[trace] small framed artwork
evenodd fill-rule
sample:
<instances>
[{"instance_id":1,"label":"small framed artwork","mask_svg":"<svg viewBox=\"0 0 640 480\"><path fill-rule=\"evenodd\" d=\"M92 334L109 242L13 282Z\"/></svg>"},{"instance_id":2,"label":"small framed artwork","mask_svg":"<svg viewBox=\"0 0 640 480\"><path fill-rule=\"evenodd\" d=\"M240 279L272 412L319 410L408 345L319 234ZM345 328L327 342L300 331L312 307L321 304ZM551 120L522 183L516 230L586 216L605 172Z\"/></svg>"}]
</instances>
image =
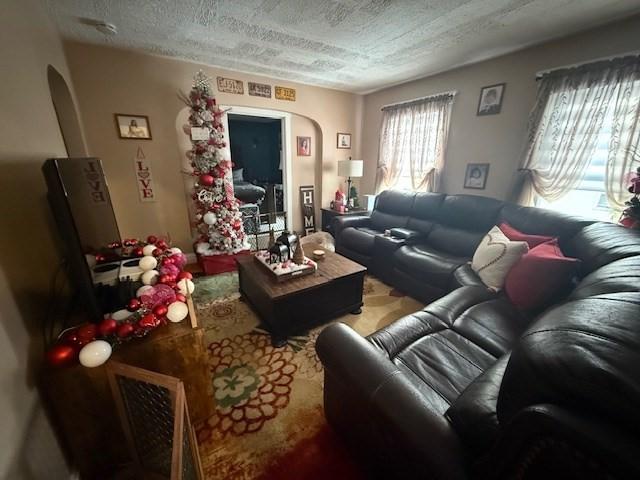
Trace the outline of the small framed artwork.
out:
<instances>
[{"instance_id":1,"label":"small framed artwork","mask_svg":"<svg viewBox=\"0 0 640 480\"><path fill-rule=\"evenodd\" d=\"M351 147L351 134L349 133L338 133L337 136L337 148L340 149L350 149Z\"/></svg>"},{"instance_id":2,"label":"small framed artwork","mask_svg":"<svg viewBox=\"0 0 640 480\"><path fill-rule=\"evenodd\" d=\"M499 84L487 86L482 88L480 94L477 112L477 116L500 114L506 83L501 83Z\"/></svg>"},{"instance_id":3,"label":"small framed artwork","mask_svg":"<svg viewBox=\"0 0 640 480\"><path fill-rule=\"evenodd\" d=\"M144 115L137 115L121 114L115 113L115 120L119 138L124 139L151 140L152 138L148 117Z\"/></svg>"},{"instance_id":4,"label":"small framed artwork","mask_svg":"<svg viewBox=\"0 0 640 480\"><path fill-rule=\"evenodd\" d=\"M311 156L311 138L307 137L297 136L297 156Z\"/></svg>"},{"instance_id":5,"label":"small framed artwork","mask_svg":"<svg viewBox=\"0 0 640 480\"><path fill-rule=\"evenodd\" d=\"M471 163L467 165L464 183L464 188L471 189L485 189L488 175L489 171L490 164L486 163L478 164L480 163Z\"/></svg>"}]
</instances>

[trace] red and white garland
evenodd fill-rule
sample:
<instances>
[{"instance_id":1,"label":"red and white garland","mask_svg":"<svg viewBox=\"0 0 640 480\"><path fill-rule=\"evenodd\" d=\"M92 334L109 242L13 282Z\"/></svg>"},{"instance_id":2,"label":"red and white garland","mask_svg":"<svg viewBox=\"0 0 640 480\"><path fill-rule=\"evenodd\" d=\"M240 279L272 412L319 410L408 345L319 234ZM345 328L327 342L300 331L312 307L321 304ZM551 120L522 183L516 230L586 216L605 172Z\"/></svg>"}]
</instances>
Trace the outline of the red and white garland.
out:
<instances>
[{"instance_id":1,"label":"red and white garland","mask_svg":"<svg viewBox=\"0 0 640 480\"><path fill-rule=\"evenodd\" d=\"M233 254L247 249L241 213L234 195L231 173L232 162L224 156L223 148L227 147L223 139L224 129L222 119L225 112L218 106L212 93L209 79L201 71L196 74L190 94L185 99L190 108L189 122L192 148L187 154L192 166L192 175L197 177L192 197L195 204L196 227L198 234L196 240L196 252L201 255ZM194 139L193 128L205 130L209 139L203 140Z\"/></svg>"}]
</instances>

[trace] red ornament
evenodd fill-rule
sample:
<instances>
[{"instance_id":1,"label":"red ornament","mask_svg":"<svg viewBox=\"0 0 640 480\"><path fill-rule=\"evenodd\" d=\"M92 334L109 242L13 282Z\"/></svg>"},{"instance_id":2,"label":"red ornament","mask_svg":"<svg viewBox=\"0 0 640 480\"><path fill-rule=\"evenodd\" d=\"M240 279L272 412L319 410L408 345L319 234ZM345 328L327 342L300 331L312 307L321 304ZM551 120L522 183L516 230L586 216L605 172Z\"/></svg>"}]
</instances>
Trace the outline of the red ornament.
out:
<instances>
[{"instance_id":1,"label":"red ornament","mask_svg":"<svg viewBox=\"0 0 640 480\"><path fill-rule=\"evenodd\" d=\"M98 331L103 338L112 334L116 331L117 327L117 321L112 318L104 318L98 326Z\"/></svg>"},{"instance_id":2,"label":"red ornament","mask_svg":"<svg viewBox=\"0 0 640 480\"><path fill-rule=\"evenodd\" d=\"M47 355L47 361L51 366L55 367L59 367L71 364L75 361L78 352L73 346L65 344L57 344L48 350Z\"/></svg>"},{"instance_id":3,"label":"red ornament","mask_svg":"<svg viewBox=\"0 0 640 480\"><path fill-rule=\"evenodd\" d=\"M68 330L61 336L60 340L65 343L78 346L80 345L79 340L78 334L77 333L77 329L71 329L73 330Z\"/></svg>"},{"instance_id":4,"label":"red ornament","mask_svg":"<svg viewBox=\"0 0 640 480\"><path fill-rule=\"evenodd\" d=\"M153 314L157 316L158 317L163 317L167 314L168 310L168 308L164 305L157 305L153 310Z\"/></svg>"},{"instance_id":5,"label":"red ornament","mask_svg":"<svg viewBox=\"0 0 640 480\"><path fill-rule=\"evenodd\" d=\"M96 254L95 257L97 263L99 263L105 261L106 257L102 254Z\"/></svg>"},{"instance_id":6,"label":"red ornament","mask_svg":"<svg viewBox=\"0 0 640 480\"><path fill-rule=\"evenodd\" d=\"M155 257L157 257L161 255L162 254L162 250L159 249L161 248L156 248L152 251L152 255Z\"/></svg>"},{"instance_id":7,"label":"red ornament","mask_svg":"<svg viewBox=\"0 0 640 480\"><path fill-rule=\"evenodd\" d=\"M136 248L132 250L133 255L137 257L139 257L143 256L143 249L140 247L136 247Z\"/></svg>"},{"instance_id":8,"label":"red ornament","mask_svg":"<svg viewBox=\"0 0 640 480\"><path fill-rule=\"evenodd\" d=\"M158 326L159 325L159 321L156 317L155 315L150 313L144 316L139 320L138 325L139 326L145 328L154 328Z\"/></svg>"},{"instance_id":9,"label":"red ornament","mask_svg":"<svg viewBox=\"0 0 640 480\"><path fill-rule=\"evenodd\" d=\"M155 244L158 240L157 236L151 235L147 237L147 243L150 244Z\"/></svg>"},{"instance_id":10,"label":"red ornament","mask_svg":"<svg viewBox=\"0 0 640 480\"><path fill-rule=\"evenodd\" d=\"M205 175L201 175L199 180L201 185L208 186L212 186L215 180L213 176L208 174L203 174Z\"/></svg>"},{"instance_id":11,"label":"red ornament","mask_svg":"<svg viewBox=\"0 0 640 480\"><path fill-rule=\"evenodd\" d=\"M94 324L87 324L78 328L77 331L78 343L83 345L95 340L98 332L98 327Z\"/></svg>"},{"instance_id":12,"label":"red ornament","mask_svg":"<svg viewBox=\"0 0 640 480\"><path fill-rule=\"evenodd\" d=\"M170 282L171 282L171 280L170 275L166 275L166 274L164 275L160 275L158 278L158 282L162 284L166 284Z\"/></svg>"},{"instance_id":13,"label":"red ornament","mask_svg":"<svg viewBox=\"0 0 640 480\"><path fill-rule=\"evenodd\" d=\"M193 277L192 273L187 271L183 271L178 274L177 279L178 281L183 279L187 279L191 280Z\"/></svg>"},{"instance_id":14,"label":"red ornament","mask_svg":"<svg viewBox=\"0 0 640 480\"><path fill-rule=\"evenodd\" d=\"M132 334L134 330L134 326L128 323L123 323L117 327L116 333L118 337L123 338L125 338Z\"/></svg>"},{"instance_id":15,"label":"red ornament","mask_svg":"<svg viewBox=\"0 0 640 480\"><path fill-rule=\"evenodd\" d=\"M186 296L181 293L176 293L176 301L179 301L185 303L186 301Z\"/></svg>"},{"instance_id":16,"label":"red ornament","mask_svg":"<svg viewBox=\"0 0 640 480\"><path fill-rule=\"evenodd\" d=\"M166 249L168 248L168 244L165 240L161 239L156 242L156 246L161 249Z\"/></svg>"},{"instance_id":17,"label":"red ornament","mask_svg":"<svg viewBox=\"0 0 640 480\"><path fill-rule=\"evenodd\" d=\"M130 311L136 311L141 307L142 303L136 298L131 298L129 302L127 308Z\"/></svg>"}]
</instances>

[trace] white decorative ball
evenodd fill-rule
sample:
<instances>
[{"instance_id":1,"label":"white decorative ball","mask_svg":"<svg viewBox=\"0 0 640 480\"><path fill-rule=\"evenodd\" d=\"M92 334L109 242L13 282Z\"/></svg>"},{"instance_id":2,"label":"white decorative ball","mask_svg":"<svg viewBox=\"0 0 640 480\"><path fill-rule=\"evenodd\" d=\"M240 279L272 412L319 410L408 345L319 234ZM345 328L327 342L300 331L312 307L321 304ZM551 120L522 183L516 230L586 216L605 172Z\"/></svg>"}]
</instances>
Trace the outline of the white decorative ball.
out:
<instances>
[{"instance_id":1,"label":"white decorative ball","mask_svg":"<svg viewBox=\"0 0 640 480\"><path fill-rule=\"evenodd\" d=\"M143 248L143 255L147 256L151 256L153 251L157 248L156 246L152 244L149 244L144 247Z\"/></svg>"},{"instance_id":2,"label":"white decorative ball","mask_svg":"<svg viewBox=\"0 0 640 480\"><path fill-rule=\"evenodd\" d=\"M181 321L188 316L188 308L186 304L179 301L177 301L172 303L168 306L168 310L166 316L169 321L176 323Z\"/></svg>"},{"instance_id":3,"label":"white decorative ball","mask_svg":"<svg viewBox=\"0 0 640 480\"><path fill-rule=\"evenodd\" d=\"M133 313L125 309L121 309L111 314L111 318L112 318L117 321L120 321L130 317Z\"/></svg>"},{"instance_id":4,"label":"white decorative ball","mask_svg":"<svg viewBox=\"0 0 640 480\"><path fill-rule=\"evenodd\" d=\"M196 252L201 255L208 251L210 248L210 243L206 242L201 242L196 245Z\"/></svg>"},{"instance_id":5,"label":"white decorative ball","mask_svg":"<svg viewBox=\"0 0 640 480\"><path fill-rule=\"evenodd\" d=\"M141 258L138 265L140 269L144 270L142 271L147 271L155 269L158 263L157 259L152 256L148 255Z\"/></svg>"},{"instance_id":6,"label":"white decorative ball","mask_svg":"<svg viewBox=\"0 0 640 480\"><path fill-rule=\"evenodd\" d=\"M180 291L183 295L192 294L195 289L195 286L193 282L189 279L181 279L177 284L180 290Z\"/></svg>"},{"instance_id":7,"label":"white decorative ball","mask_svg":"<svg viewBox=\"0 0 640 480\"><path fill-rule=\"evenodd\" d=\"M178 254L182 253L182 250L180 248L176 247L172 247L170 250L172 254Z\"/></svg>"},{"instance_id":8,"label":"white decorative ball","mask_svg":"<svg viewBox=\"0 0 640 480\"><path fill-rule=\"evenodd\" d=\"M204 214L203 219L204 223L208 224L206 225L211 225L215 224L217 219L216 215L212 212L207 212L209 213Z\"/></svg>"},{"instance_id":9,"label":"white decorative ball","mask_svg":"<svg viewBox=\"0 0 640 480\"><path fill-rule=\"evenodd\" d=\"M86 367L91 368L99 366L105 363L110 357L112 352L112 348L110 344L103 340L95 340L85 345L79 352L79 362Z\"/></svg>"},{"instance_id":10,"label":"white decorative ball","mask_svg":"<svg viewBox=\"0 0 640 480\"><path fill-rule=\"evenodd\" d=\"M136 292L136 297L141 297L141 296L146 294L148 291L153 290L153 286L149 285L143 285L143 286L139 288Z\"/></svg>"},{"instance_id":11,"label":"white decorative ball","mask_svg":"<svg viewBox=\"0 0 640 480\"><path fill-rule=\"evenodd\" d=\"M151 270L144 272L141 277L141 280L144 285L155 285L158 279L159 273L157 270Z\"/></svg>"}]
</instances>

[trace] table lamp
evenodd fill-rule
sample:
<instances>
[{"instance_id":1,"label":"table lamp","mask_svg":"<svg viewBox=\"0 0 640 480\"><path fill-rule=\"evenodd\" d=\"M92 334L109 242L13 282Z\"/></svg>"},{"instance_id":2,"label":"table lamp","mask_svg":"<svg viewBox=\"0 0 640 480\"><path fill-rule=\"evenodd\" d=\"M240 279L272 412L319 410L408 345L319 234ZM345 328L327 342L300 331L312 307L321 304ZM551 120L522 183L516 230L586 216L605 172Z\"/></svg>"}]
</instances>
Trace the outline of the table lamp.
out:
<instances>
[{"instance_id":1,"label":"table lamp","mask_svg":"<svg viewBox=\"0 0 640 480\"><path fill-rule=\"evenodd\" d=\"M362 177L363 173L363 160L352 160L350 156L348 160L343 160L338 162L338 175L342 177L348 177L347 184L348 184L346 196L347 204L348 209L350 205L350 197L352 178L353 176L355 178Z\"/></svg>"}]
</instances>

